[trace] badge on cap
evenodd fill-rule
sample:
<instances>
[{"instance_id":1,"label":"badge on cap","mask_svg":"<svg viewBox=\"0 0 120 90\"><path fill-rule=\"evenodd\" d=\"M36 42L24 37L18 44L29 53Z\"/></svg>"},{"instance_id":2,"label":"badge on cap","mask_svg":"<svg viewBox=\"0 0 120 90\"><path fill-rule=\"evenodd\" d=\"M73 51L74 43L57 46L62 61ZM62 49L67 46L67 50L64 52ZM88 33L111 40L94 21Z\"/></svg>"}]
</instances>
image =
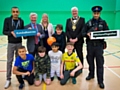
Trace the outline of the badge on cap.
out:
<instances>
[{"instance_id":1,"label":"badge on cap","mask_svg":"<svg viewBox=\"0 0 120 90\"><path fill-rule=\"evenodd\" d=\"M97 6L96 9L97 10L98 10Z\"/></svg>"},{"instance_id":2,"label":"badge on cap","mask_svg":"<svg viewBox=\"0 0 120 90\"><path fill-rule=\"evenodd\" d=\"M95 12L101 12L102 8L101 6L94 6L93 8L92 6L92 11Z\"/></svg>"}]
</instances>

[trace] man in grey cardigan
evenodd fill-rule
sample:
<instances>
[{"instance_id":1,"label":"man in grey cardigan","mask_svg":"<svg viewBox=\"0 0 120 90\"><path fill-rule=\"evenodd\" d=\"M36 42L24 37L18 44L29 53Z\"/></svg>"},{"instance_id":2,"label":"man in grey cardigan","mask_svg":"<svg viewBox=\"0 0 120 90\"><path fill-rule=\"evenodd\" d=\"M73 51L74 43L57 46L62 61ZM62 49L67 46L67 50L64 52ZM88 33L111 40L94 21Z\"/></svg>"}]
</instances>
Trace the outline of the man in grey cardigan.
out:
<instances>
[{"instance_id":1,"label":"man in grey cardigan","mask_svg":"<svg viewBox=\"0 0 120 90\"><path fill-rule=\"evenodd\" d=\"M36 29L37 31L37 32L36 36L29 36L25 37L27 40L27 46L28 52L34 56L35 56L36 53L37 55L37 50L39 45L41 45L39 44L43 42L41 42L42 40L41 39L45 37L44 31L42 30L42 26L41 25L36 23L37 18L37 14L35 13L30 13L30 17L31 23L25 26L25 29Z\"/></svg>"}]
</instances>

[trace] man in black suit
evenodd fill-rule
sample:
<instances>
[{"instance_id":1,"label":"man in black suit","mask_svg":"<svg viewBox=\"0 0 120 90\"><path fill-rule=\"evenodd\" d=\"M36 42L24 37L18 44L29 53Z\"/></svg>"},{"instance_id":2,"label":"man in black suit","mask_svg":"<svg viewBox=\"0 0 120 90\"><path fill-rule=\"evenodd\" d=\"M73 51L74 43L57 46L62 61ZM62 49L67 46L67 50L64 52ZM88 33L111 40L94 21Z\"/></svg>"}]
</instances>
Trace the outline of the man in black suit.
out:
<instances>
[{"instance_id":1,"label":"man in black suit","mask_svg":"<svg viewBox=\"0 0 120 90\"><path fill-rule=\"evenodd\" d=\"M41 25L36 23L37 18L37 14L35 13L30 13L30 17L31 23L25 26L26 29L36 29L37 31L37 32L36 36L33 36L23 37L27 39L27 48L28 52L34 56L37 54L37 50L40 43L43 43L41 41L43 40L41 39L45 37L45 35Z\"/></svg>"},{"instance_id":2,"label":"man in black suit","mask_svg":"<svg viewBox=\"0 0 120 90\"><path fill-rule=\"evenodd\" d=\"M67 42L71 42L74 43L74 46L76 50L77 54L80 59L82 64L83 64L83 51L82 53L83 49L83 45L84 41L82 35L81 36L81 31L85 23L85 19L81 17L78 16L78 8L76 7L72 7L71 11L72 13L72 18L67 19L66 26L66 32L67 38Z\"/></svg>"}]
</instances>

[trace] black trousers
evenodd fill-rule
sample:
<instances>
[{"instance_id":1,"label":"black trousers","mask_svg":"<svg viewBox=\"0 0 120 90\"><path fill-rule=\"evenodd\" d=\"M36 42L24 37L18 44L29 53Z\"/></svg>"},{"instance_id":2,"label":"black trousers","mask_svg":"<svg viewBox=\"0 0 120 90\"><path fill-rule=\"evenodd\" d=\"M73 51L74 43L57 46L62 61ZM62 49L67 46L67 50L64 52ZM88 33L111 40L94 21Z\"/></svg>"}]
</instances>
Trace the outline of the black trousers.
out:
<instances>
[{"instance_id":1,"label":"black trousers","mask_svg":"<svg viewBox=\"0 0 120 90\"><path fill-rule=\"evenodd\" d=\"M26 75L24 79L28 81L29 86L30 85L33 85L34 83L34 74L33 73L29 76ZM17 79L20 84L24 84L24 80L23 81L22 75L16 75ZM23 72L27 72L27 71L20 68L18 68L18 71Z\"/></svg>"},{"instance_id":2,"label":"black trousers","mask_svg":"<svg viewBox=\"0 0 120 90\"><path fill-rule=\"evenodd\" d=\"M87 61L89 65L89 76L94 77L94 71L95 67L94 63L94 59L96 59L96 63L97 71L96 69L97 73L97 77L98 83L103 83L103 75L104 69L103 64L104 64L103 49L103 44L102 43L98 43L94 44L90 42L88 42L87 45Z\"/></svg>"},{"instance_id":3,"label":"black trousers","mask_svg":"<svg viewBox=\"0 0 120 90\"><path fill-rule=\"evenodd\" d=\"M38 54L38 50L39 44L35 44L35 48L33 52L29 52L30 55L31 53L34 57L36 57L34 56Z\"/></svg>"},{"instance_id":4,"label":"black trousers","mask_svg":"<svg viewBox=\"0 0 120 90\"><path fill-rule=\"evenodd\" d=\"M72 71L73 70L65 70L64 73L64 77L65 78L61 79L60 83L61 85L65 85L69 78L75 78L82 73L82 70L79 70L76 72L74 77L71 77L70 74Z\"/></svg>"},{"instance_id":5,"label":"black trousers","mask_svg":"<svg viewBox=\"0 0 120 90\"><path fill-rule=\"evenodd\" d=\"M83 60L83 43L79 42L76 42L74 46L74 49L76 49L77 54L80 59L80 60L83 66L84 61Z\"/></svg>"}]
</instances>

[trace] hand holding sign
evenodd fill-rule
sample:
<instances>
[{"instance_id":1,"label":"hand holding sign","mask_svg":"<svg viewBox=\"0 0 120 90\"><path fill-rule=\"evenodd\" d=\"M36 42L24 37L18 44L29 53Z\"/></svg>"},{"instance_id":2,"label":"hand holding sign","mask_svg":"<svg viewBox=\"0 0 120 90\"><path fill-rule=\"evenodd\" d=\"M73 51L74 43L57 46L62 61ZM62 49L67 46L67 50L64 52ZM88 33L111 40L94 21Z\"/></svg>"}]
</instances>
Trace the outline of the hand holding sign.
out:
<instances>
[{"instance_id":1,"label":"hand holding sign","mask_svg":"<svg viewBox=\"0 0 120 90\"><path fill-rule=\"evenodd\" d=\"M14 32L15 31L11 31L11 33L16 39L16 36Z\"/></svg>"},{"instance_id":2,"label":"hand holding sign","mask_svg":"<svg viewBox=\"0 0 120 90\"><path fill-rule=\"evenodd\" d=\"M14 32L16 37L27 36L35 36L37 33L36 29L30 29L32 30L26 29L20 29L18 30L14 30Z\"/></svg>"},{"instance_id":3,"label":"hand holding sign","mask_svg":"<svg viewBox=\"0 0 120 90\"><path fill-rule=\"evenodd\" d=\"M120 30L108 30L110 31L107 30L105 31L99 31L91 32L91 39L100 39L113 38L119 38L120 36Z\"/></svg>"},{"instance_id":4,"label":"hand holding sign","mask_svg":"<svg viewBox=\"0 0 120 90\"><path fill-rule=\"evenodd\" d=\"M40 35L40 33L37 33L38 38Z\"/></svg>"},{"instance_id":5,"label":"hand holding sign","mask_svg":"<svg viewBox=\"0 0 120 90\"><path fill-rule=\"evenodd\" d=\"M86 34L88 35L86 36L89 36L90 40L91 38L91 33L90 32Z\"/></svg>"}]
</instances>

